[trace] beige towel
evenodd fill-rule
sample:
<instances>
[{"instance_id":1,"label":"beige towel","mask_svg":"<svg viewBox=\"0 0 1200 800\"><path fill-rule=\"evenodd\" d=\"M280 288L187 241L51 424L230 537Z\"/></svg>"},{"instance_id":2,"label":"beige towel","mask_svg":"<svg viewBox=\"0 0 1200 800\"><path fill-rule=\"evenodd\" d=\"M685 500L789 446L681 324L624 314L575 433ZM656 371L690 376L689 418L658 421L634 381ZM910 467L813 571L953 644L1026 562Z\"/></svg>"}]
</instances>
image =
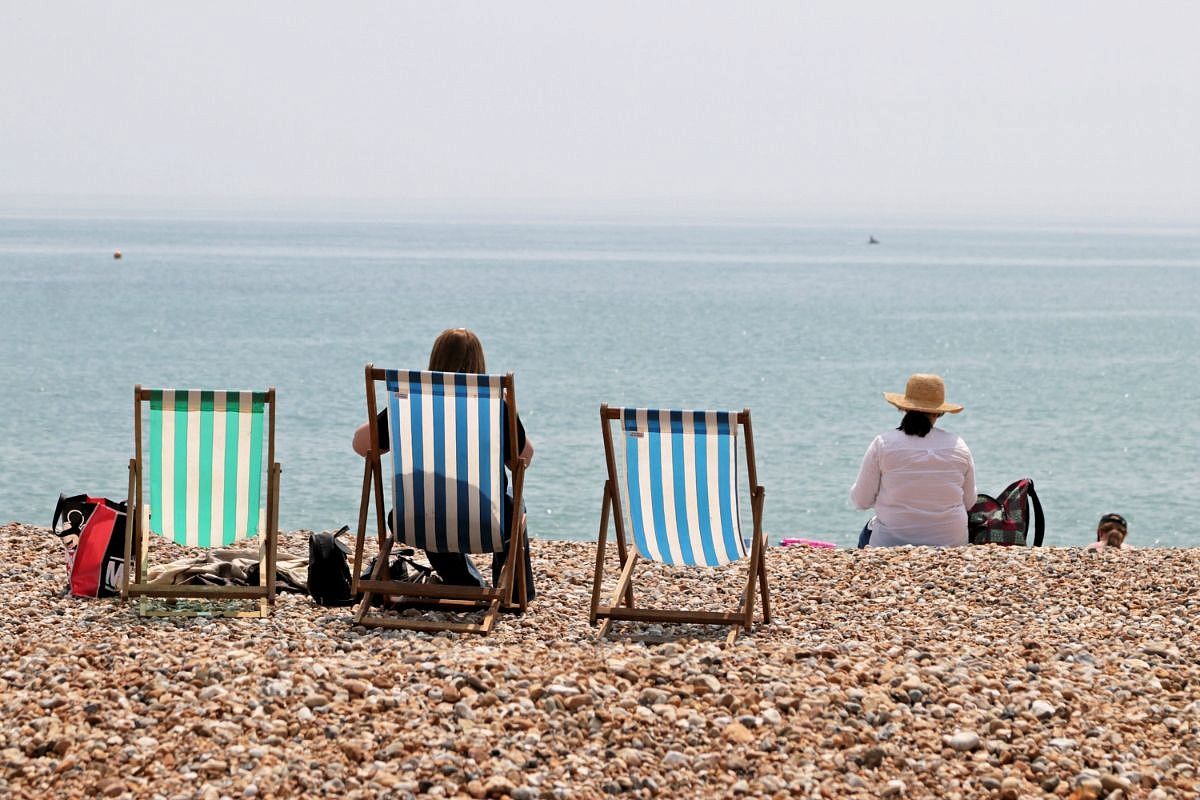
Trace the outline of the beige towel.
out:
<instances>
[{"instance_id":1,"label":"beige towel","mask_svg":"<svg viewBox=\"0 0 1200 800\"><path fill-rule=\"evenodd\" d=\"M229 549L213 549L200 556L178 560L165 565L151 566L148 570L148 582L152 584L180 584L199 583L241 585L249 585L248 572L259 563L258 551ZM308 557L281 552L277 554L276 566L279 589L307 592Z\"/></svg>"}]
</instances>

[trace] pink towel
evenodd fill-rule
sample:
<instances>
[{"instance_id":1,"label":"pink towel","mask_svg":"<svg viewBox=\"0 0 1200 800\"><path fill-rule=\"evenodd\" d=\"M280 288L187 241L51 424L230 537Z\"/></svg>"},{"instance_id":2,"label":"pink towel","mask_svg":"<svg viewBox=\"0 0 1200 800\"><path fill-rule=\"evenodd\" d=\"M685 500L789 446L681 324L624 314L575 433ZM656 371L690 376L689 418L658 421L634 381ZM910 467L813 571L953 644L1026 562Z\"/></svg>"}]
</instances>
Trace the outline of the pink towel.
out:
<instances>
[{"instance_id":1,"label":"pink towel","mask_svg":"<svg viewBox=\"0 0 1200 800\"><path fill-rule=\"evenodd\" d=\"M804 538L784 538L781 543L784 547L793 546L805 546L813 548L828 549L832 549L836 548L836 544L831 542Z\"/></svg>"}]
</instances>

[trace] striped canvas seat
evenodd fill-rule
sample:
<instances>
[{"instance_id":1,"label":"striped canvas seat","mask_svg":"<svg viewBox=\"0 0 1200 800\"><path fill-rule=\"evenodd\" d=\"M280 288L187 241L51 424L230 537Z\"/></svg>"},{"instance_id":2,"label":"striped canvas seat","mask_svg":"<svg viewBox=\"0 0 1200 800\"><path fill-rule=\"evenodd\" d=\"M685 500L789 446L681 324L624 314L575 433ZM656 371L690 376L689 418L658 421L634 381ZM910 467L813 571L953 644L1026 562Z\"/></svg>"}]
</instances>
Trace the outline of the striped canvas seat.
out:
<instances>
[{"instance_id":1,"label":"striped canvas seat","mask_svg":"<svg viewBox=\"0 0 1200 800\"><path fill-rule=\"evenodd\" d=\"M501 376L449 373L387 370L386 379L396 532L401 543L428 551L474 553L500 552L508 539L508 515L504 513L507 481L504 446L505 419Z\"/></svg>"},{"instance_id":2,"label":"striped canvas seat","mask_svg":"<svg viewBox=\"0 0 1200 800\"><path fill-rule=\"evenodd\" d=\"M353 620L365 626L488 634L502 609L525 611L528 601L524 571L526 545L521 502L525 464L517 449L517 417L514 376L380 369L367 363L365 371L368 441L352 574L353 590L363 595ZM389 555L398 543L433 553L507 553L494 586L416 583L391 576ZM416 602L429 611L484 612L480 622L400 616L371 611L380 595L394 602ZM366 557L366 529L373 496L378 553L369 576L360 572ZM388 463L382 458L379 401L381 395L386 405ZM388 516L384 483L390 480L392 513Z\"/></svg>"},{"instance_id":3,"label":"striped canvas seat","mask_svg":"<svg viewBox=\"0 0 1200 800\"><path fill-rule=\"evenodd\" d=\"M281 466L274 459L275 392L147 389L134 386L134 456L129 463L128 524L126 528L122 598L140 597L139 613L160 616L265 616L275 597L275 570ZM258 538L258 586L152 582L148 559L154 535L188 547L225 548L237 540ZM150 607L151 598L168 602L166 607Z\"/></svg>"},{"instance_id":4,"label":"striped canvas seat","mask_svg":"<svg viewBox=\"0 0 1200 800\"><path fill-rule=\"evenodd\" d=\"M765 490L757 481L750 411L670 410L600 406L600 412L607 476L604 487L589 618L604 637L615 620L658 623L662 622L729 626L728 642L753 624L756 597L761 597L763 622L771 621L762 515ZM635 604L634 573L640 559L673 566L719 567L746 559L749 563L738 606L733 610L713 611L690 608L684 596L671 594L658 598L658 607ZM753 529L748 541L742 537L739 509L739 428L742 436ZM621 573L606 603L601 599L610 522L614 528ZM623 472L619 467L613 423L617 423L624 448Z\"/></svg>"},{"instance_id":5,"label":"striped canvas seat","mask_svg":"<svg viewBox=\"0 0 1200 800\"><path fill-rule=\"evenodd\" d=\"M262 501L264 407L266 392L150 390L148 465L150 531L184 545L204 547L230 545L233 541L259 535L265 523Z\"/></svg>"},{"instance_id":6,"label":"striped canvas seat","mask_svg":"<svg viewBox=\"0 0 1200 800\"><path fill-rule=\"evenodd\" d=\"M678 411L620 408L625 450L625 473L624 490L635 547L642 557L665 564L696 566L720 566L744 557L747 551L740 530L737 483L737 414L723 411Z\"/></svg>"}]
</instances>

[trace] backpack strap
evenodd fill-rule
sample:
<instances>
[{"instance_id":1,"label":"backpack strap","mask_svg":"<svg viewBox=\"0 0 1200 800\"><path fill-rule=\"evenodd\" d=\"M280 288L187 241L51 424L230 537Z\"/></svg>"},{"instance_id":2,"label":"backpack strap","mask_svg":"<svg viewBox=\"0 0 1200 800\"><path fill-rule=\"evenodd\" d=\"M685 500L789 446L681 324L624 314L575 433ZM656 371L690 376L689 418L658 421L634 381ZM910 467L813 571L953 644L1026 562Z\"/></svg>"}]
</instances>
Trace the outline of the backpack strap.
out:
<instances>
[{"instance_id":1,"label":"backpack strap","mask_svg":"<svg viewBox=\"0 0 1200 800\"><path fill-rule=\"evenodd\" d=\"M1035 521L1035 533L1033 547L1042 547L1045 530L1045 522L1044 513L1039 499L1035 490L1033 480L1028 478L1028 494L1033 506Z\"/></svg>"}]
</instances>

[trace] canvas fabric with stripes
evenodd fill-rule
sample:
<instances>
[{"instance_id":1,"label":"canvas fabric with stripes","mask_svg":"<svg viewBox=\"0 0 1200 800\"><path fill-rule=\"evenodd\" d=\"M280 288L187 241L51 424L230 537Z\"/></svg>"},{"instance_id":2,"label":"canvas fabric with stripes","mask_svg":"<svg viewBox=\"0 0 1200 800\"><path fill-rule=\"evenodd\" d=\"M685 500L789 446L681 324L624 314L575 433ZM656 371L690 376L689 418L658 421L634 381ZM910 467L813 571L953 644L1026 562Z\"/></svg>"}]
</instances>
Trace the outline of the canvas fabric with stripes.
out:
<instances>
[{"instance_id":1,"label":"canvas fabric with stripes","mask_svg":"<svg viewBox=\"0 0 1200 800\"><path fill-rule=\"evenodd\" d=\"M746 547L740 531L737 483L737 414L733 412L642 409L620 409L625 447L625 496L635 546L641 557L672 565L720 566L746 556Z\"/></svg>"},{"instance_id":2,"label":"canvas fabric with stripes","mask_svg":"<svg viewBox=\"0 0 1200 800\"><path fill-rule=\"evenodd\" d=\"M393 482L393 504L398 527L397 538L408 545L435 552L487 553L504 550L509 522L504 510L507 485L502 377L477 374L387 370L386 375Z\"/></svg>"},{"instance_id":3,"label":"canvas fabric with stripes","mask_svg":"<svg viewBox=\"0 0 1200 800\"><path fill-rule=\"evenodd\" d=\"M189 390L150 390L149 397L149 423L148 464L150 531L181 544L200 547L225 546L236 540L258 535L265 527L265 509L262 503L264 408L268 396L265 392Z\"/></svg>"}]
</instances>

